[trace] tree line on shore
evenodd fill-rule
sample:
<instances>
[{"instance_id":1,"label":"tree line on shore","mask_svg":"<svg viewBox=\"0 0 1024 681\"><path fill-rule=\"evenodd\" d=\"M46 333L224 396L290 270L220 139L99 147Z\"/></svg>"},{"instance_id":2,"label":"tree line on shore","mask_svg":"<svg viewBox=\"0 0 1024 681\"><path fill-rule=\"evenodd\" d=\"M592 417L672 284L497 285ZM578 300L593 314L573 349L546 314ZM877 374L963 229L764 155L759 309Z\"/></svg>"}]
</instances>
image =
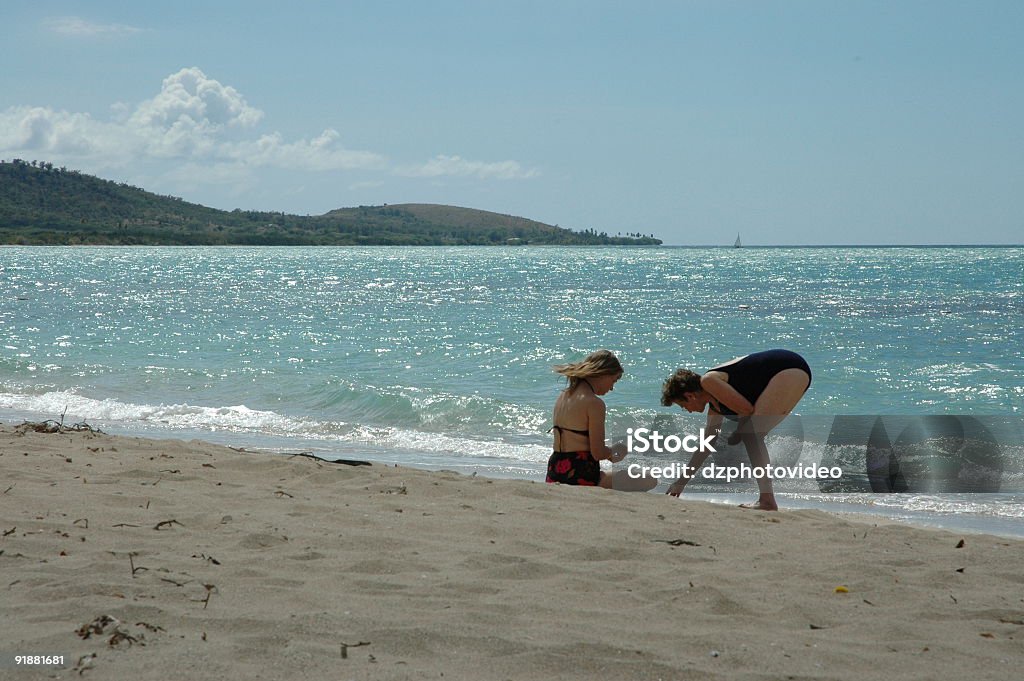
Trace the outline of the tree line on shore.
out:
<instances>
[{"instance_id":1,"label":"tree line on shore","mask_svg":"<svg viewBox=\"0 0 1024 681\"><path fill-rule=\"evenodd\" d=\"M575 231L522 218L473 209L425 204L370 206L338 209L315 217L263 211L224 211L184 201L178 197L158 195L124 183L117 183L45 162L17 160L0 162L0 244L100 245L495 245L518 244L547 245L660 245L660 239L638 233L612 236L592 229Z\"/></svg>"}]
</instances>

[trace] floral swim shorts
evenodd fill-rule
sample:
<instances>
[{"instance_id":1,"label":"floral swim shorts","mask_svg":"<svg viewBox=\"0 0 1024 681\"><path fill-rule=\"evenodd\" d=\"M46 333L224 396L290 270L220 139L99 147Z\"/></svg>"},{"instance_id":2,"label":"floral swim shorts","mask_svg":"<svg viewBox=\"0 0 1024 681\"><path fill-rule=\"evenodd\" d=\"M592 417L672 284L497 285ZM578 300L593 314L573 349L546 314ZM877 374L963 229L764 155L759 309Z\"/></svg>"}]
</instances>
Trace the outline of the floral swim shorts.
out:
<instances>
[{"instance_id":1,"label":"floral swim shorts","mask_svg":"<svg viewBox=\"0 0 1024 681\"><path fill-rule=\"evenodd\" d=\"M588 451L571 451L569 452L553 452L548 461L546 482L586 486L599 486L601 473L599 464Z\"/></svg>"}]
</instances>

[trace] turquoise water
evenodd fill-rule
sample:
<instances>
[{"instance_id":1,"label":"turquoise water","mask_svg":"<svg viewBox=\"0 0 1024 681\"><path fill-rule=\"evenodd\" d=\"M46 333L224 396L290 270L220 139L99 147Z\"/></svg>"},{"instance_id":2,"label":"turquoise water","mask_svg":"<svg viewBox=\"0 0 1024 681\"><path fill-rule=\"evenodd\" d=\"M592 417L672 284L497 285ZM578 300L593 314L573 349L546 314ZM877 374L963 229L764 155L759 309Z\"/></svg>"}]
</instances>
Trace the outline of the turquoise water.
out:
<instances>
[{"instance_id":1,"label":"turquoise water","mask_svg":"<svg viewBox=\"0 0 1024 681\"><path fill-rule=\"evenodd\" d=\"M608 397L610 435L651 423L664 431L694 431L703 420L659 406L660 383L678 365L701 370L754 350L785 346L806 356L815 379L798 412L824 418L837 414L964 414L1018 419L1024 412L1024 256L1022 248L786 248L744 249L523 247L493 248L0 248L0 419L83 419L112 432L207 439L231 444L539 479L550 448L550 408L562 383L549 367L606 346L619 354L627 373ZM879 506L864 495L818 496L797 491L792 504ZM978 517L1022 517L1018 498L988 501ZM922 507L933 516L970 515L979 495L961 505ZM999 437L1016 440L1005 450L1016 466L1021 433L1012 426ZM911 510L910 495L896 495L897 510L881 505L891 517Z\"/></svg>"}]
</instances>

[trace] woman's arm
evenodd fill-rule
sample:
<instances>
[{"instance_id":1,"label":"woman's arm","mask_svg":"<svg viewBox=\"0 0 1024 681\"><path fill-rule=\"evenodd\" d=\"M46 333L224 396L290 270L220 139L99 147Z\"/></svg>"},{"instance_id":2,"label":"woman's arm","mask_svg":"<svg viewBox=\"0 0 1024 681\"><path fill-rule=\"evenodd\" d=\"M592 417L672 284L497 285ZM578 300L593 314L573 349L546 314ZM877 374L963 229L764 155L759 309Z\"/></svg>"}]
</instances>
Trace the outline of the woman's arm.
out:
<instances>
[{"instance_id":1,"label":"woman's arm","mask_svg":"<svg viewBox=\"0 0 1024 681\"><path fill-rule=\"evenodd\" d=\"M666 493L672 496L679 496L690 478L696 475L711 452L709 452L698 449L691 457L685 471L691 477L682 476L674 483L670 486ZM709 407L707 417L705 428L705 434L713 434L717 439L723 419L723 416Z\"/></svg>"},{"instance_id":2,"label":"woman's arm","mask_svg":"<svg viewBox=\"0 0 1024 681\"><path fill-rule=\"evenodd\" d=\"M728 376L722 372L712 371L704 374L701 379L701 387L722 404L740 416L748 416L754 413L754 406L747 399L727 383Z\"/></svg>"},{"instance_id":3,"label":"woman's arm","mask_svg":"<svg viewBox=\"0 0 1024 681\"><path fill-rule=\"evenodd\" d=\"M591 456L597 460L610 460L614 462L621 461L623 457L618 455L605 444L605 436L606 404L596 396L588 402L587 408L590 450Z\"/></svg>"},{"instance_id":4,"label":"woman's arm","mask_svg":"<svg viewBox=\"0 0 1024 681\"><path fill-rule=\"evenodd\" d=\"M705 434L713 433L717 436L721 429L721 426L724 418L722 414L709 407L705 427Z\"/></svg>"}]
</instances>

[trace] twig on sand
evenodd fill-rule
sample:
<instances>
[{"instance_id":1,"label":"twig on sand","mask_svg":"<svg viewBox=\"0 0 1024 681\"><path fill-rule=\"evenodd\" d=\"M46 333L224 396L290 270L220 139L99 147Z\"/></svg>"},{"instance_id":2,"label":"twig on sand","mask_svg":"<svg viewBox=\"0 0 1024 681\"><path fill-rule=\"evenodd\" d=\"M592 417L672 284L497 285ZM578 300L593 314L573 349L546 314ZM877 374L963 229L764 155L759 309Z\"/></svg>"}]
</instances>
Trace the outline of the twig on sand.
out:
<instances>
[{"instance_id":1,"label":"twig on sand","mask_svg":"<svg viewBox=\"0 0 1024 681\"><path fill-rule=\"evenodd\" d=\"M164 527L173 527L173 525L177 525L183 527L185 526L175 519L172 519L159 522L154 526L154 530L160 530Z\"/></svg>"},{"instance_id":2,"label":"twig on sand","mask_svg":"<svg viewBox=\"0 0 1024 681\"><path fill-rule=\"evenodd\" d=\"M654 539L650 541L653 543L665 543L672 546L680 546L682 545L698 547L701 546L700 544L689 540L679 539L668 540L662 539Z\"/></svg>"},{"instance_id":3,"label":"twig on sand","mask_svg":"<svg viewBox=\"0 0 1024 681\"><path fill-rule=\"evenodd\" d=\"M367 646L371 644L371 642L362 641L353 644L342 642L340 642L340 654L342 659L347 659L348 655L348 648L352 648L356 647Z\"/></svg>"},{"instance_id":4,"label":"twig on sand","mask_svg":"<svg viewBox=\"0 0 1024 681\"><path fill-rule=\"evenodd\" d=\"M141 642L141 637L136 637L120 629L116 629L108 641L108 646L115 647L126 640L130 646L136 643L140 643L140 645L146 645Z\"/></svg>"},{"instance_id":5,"label":"twig on sand","mask_svg":"<svg viewBox=\"0 0 1024 681\"><path fill-rule=\"evenodd\" d=\"M680 546L684 545L688 546L699 547L703 545L689 540L681 539L666 540L662 539L653 539L652 542L666 543L671 546ZM713 546L709 545L708 548L717 555L717 549Z\"/></svg>"},{"instance_id":6,"label":"twig on sand","mask_svg":"<svg viewBox=\"0 0 1024 681\"><path fill-rule=\"evenodd\" d=\"M148 571L148 568L140 566L138 567L134 566L133 558L135 554L133 553L129 553L129 557L131 569L131 574L134 579L136 572L146 570L144 571Z\"/></svg>"},{"instance_id":7,"label":"twig on sand","mask_svg":"<svg viewBox=\"0 0 1024 681\"><path fill-rule=\"evenodd\" d=\"M327 459L314 455L310 452L299 452L295 453L282 453L291 458L299 457L311 459L317 462L329 463L333 464L353 466L372 466L371 462L359 460L347 459Z\"/></svg>"},{"instance_id":8,"label":"twig on sand","mask_svg":"<svg viewBox=\"0 0 1024 681\"><path fill-rule=\"evenodd\" d=\"M204 599L193 599L193 602L204 602L204 610L207 609L208 604L213 593L216 592L217 588L214 584L205 584L203 585L206 590L206 595Z\"/></svg>"}]
</instances>

